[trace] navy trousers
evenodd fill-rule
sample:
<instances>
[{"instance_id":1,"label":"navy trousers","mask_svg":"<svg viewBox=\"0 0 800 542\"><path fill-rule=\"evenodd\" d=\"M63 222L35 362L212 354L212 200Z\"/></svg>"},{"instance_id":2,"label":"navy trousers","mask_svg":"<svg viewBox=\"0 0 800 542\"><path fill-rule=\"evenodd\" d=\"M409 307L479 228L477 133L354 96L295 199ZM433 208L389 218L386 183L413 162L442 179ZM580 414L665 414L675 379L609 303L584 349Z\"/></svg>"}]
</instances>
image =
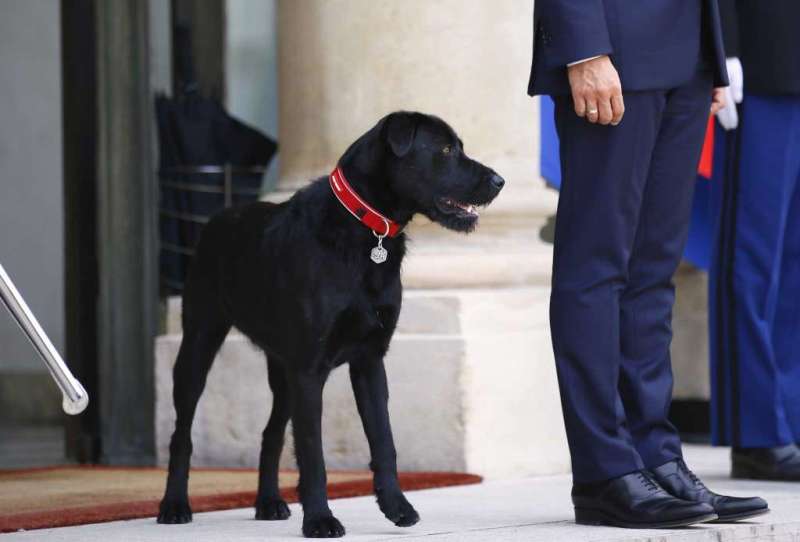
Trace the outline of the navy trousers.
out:
<instances>
[{"instance_id":1,"label":"navy trousers","mask_svg":"<svg viewBox=\"0 0 800 542\"><path fill-rule=\"evenodd\" d=\"M729 156L721 183L714 187L720 206L715 249L711 268L709 289L712 402L712 436L714 444L747 447L774 447L800 441L800 96L771 97L747 95L741 107L741 126L735 133L727 135Z\"/></svg>"},{"instance_id":2,"label":"navy trousers","mask_svg":"<svg viewBox=\"0 0 800 542\"><path fill-rule=\"evenodd\" d=\"M644 468L657 466L681 456L680 440L668 417L672 388L670 353L672 308L674 300L673 274L679 264L687 235L696 173L709 112L713 75L700 70L692 80L680 87L662 91L625 92L626 113L617 127L594 125L575 115L570 96L556 97L555 120L560 142L562 181L556 221L552 290L550 307L551 331L574 480L583 483L613 478Z\"/></svg>"}]
</instances>

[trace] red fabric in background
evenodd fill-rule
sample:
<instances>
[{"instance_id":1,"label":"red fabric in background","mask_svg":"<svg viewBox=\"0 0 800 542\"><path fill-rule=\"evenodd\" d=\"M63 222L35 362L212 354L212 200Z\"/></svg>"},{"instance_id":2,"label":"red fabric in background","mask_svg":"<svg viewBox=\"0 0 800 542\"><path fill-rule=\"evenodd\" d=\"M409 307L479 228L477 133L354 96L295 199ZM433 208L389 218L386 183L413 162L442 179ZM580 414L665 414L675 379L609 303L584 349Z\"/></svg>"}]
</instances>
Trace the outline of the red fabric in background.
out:
<instances>
[{"instance_id":1,"label":"red fabric in background","mask_svg":"<svg viewBox=\"0 0 800 542\"><path fill-rule=\"evenodd\" d=\"M706 135L698 168L698 174L710 180L712 176L713 162L714 136L715 123L714 122L714 115L709 116Z\"/></svg>"}]
</instances>

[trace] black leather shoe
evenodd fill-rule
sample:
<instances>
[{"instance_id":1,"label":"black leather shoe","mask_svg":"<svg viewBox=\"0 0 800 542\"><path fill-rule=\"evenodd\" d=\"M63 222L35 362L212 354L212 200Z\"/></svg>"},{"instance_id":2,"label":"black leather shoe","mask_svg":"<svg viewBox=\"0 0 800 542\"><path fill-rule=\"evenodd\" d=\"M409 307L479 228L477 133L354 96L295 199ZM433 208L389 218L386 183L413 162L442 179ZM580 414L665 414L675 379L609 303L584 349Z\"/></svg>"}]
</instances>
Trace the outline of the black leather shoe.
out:
<instances>
[{"instance_id":1,"label":"black leather shoe","mask_svg":"<svg viewBox=\"0 0 800 542\"><path fill-rule=\"evenodd\" d=\"M800 448L794 444L771 448L733 448L731 453L732 463L732 469L731 474L732 478L741 479L771 480L778 481L800 481Z\"/></svg>"},{"instance_id":2,"label":"black leather shoe","mask_svg":"<svg viewBox=\"0 0 800 542\"><path fill-rule=\"evenodd\" d=\"M688 468L683 459L677 459L650 470L658 484L672 495L683 500L708 504L712 506L718 516L717 522L727 522L740 520L762 515L769 512L768 503L759 497L742 498L719 495L709 490L697 476Z\"/></svg>"},{"instance_id":3,"label":"black leather shoe","mask_svg":"<svg viewBox=\"0 0 800 542\"><path fill-rule=\"evenodd\" d=\"M586 525L605 525L629 528L660 528L681 527L714 520L718 517L712 507L706 503L688 502L674 497L661 488L648 471L639 471L624 476L597 483L573 485L572 498L575 509L576 523Z\"/></svg>"}]
</instances>

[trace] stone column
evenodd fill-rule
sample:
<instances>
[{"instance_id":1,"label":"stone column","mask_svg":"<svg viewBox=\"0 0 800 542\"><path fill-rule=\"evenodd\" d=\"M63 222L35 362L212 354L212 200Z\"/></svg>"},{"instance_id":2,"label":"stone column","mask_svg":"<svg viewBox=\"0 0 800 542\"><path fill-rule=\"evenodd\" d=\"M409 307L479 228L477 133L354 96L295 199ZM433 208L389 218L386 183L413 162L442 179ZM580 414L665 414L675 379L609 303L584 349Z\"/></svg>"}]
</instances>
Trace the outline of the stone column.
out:
<instances>
[{"instance_id":1,"label":"stone column","mask_svg":"<svg viewBox=\"0 0 800 542\"><path fill-rule=\"evenodd\" d=\"M293 188L329 170L350 143L387 113L402 109L433 113L450 122L465 142L468 152L491 163L499 159L523 159L529 179L535 179L536 153L535 104L526 94L532 39L532 2L525 0L497 2L464 2L460 0L406 0L402 2L362 0L279 0L278 8L281 187Z\"/></svg>"}]
</instances>

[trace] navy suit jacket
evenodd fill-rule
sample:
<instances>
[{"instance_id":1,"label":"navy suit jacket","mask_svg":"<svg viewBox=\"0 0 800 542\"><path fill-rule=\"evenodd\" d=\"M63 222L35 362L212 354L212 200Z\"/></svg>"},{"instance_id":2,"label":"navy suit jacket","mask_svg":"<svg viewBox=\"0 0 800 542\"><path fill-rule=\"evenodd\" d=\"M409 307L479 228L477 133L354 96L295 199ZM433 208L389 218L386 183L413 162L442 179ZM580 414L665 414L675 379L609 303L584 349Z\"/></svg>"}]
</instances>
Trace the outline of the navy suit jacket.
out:
<instances>
[{"instance_id":1,"label":"navy suit jacket","mask_svg":"<svg viewBox=\"0 0 800 542\"><path fill-rule=\"evenodd\" d=\"M534 11L534 52L528 90L529 94L561 95L570 93L566 72L567 64L593 56L608 54L620 75L623 91L664 90L682 85L694 77L700 60L714 73L715 86L726 86L728 81L717 0L536 0Z\"/></svg>"},{"instance_id":2,"label":"navy suit jacket","mask_svg":"<svg viewBox=\"0 0 800 542\"><path fill-rule=\"evenodd\" d=\"M743 66L745 91L751 94L786 95L800 95L800 32L797 27L800 23L800 0L720 0L725 49L730 57L740 57Z\"/></svg>"}]
</instances>

